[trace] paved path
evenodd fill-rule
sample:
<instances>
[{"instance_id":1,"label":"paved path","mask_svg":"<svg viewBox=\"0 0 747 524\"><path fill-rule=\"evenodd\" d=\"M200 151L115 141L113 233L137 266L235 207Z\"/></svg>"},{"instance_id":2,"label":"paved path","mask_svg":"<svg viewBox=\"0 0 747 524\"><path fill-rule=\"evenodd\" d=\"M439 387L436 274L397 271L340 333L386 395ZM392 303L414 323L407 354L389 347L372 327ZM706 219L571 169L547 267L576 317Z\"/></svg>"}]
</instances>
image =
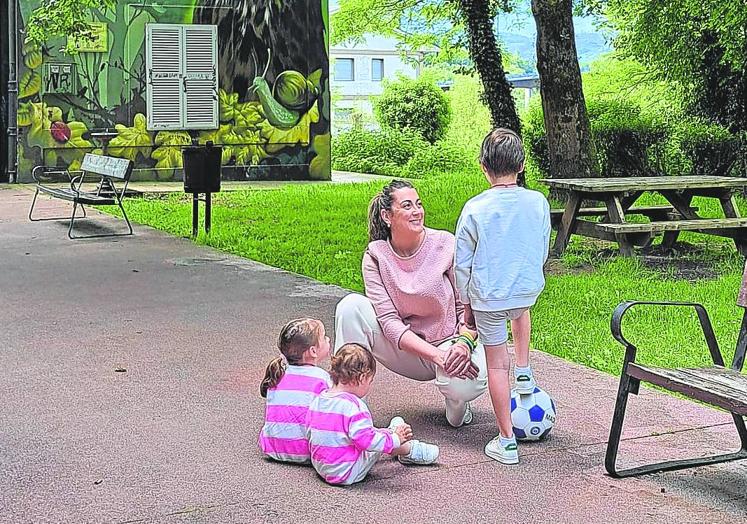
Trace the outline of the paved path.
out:
<instances>
[{"instance_id":1,"label":"paved path","mask_svg":"<svg viewBox=\"0 0 747 524\"><path fill-rule=\"evenodd\" d=\"M320 317L331 330L334 305L345 291L137 226L135 237L69 241L64 223L29 223L25 218L31 194L12 187L0 193L0 522L142 522L147 523L330 522L744 522L747 517L747 464L720 465L638 479L613 480L603 474L602 462L616 388L616 378L537 352L533 354L537 375L558 403L558 423L547 443L521 446L522 463L515 467L501 466L482 455L482 445L496 433L487 395L477 402L474 425L458 430L446 426L438 394L431 385L409 382L382 369L369 400L377 422L383 426L395 413L406 417L421 438L441 444L441 461L437 467L405 467L389 459L379 463L365 483L346 489L327 486L309 468L275 464L259 457L255 439L263 417L263 403L256 390L265 364L275 353L273 347L279 328L288 319L304 315ZM643 458L703 452L712 447L727 449L734 443L726 415L644 389L640 400L633 398L622 456ZM63 209L65 202L48 201L40 209ZM119 226L111 216L96 216L96 222Z\"/></svg>"},{"instance_id":2,"label":"paved path","mask_svg":"<svg viewBox=\"0 0 747 524\"><path fill-rule=\"evenodd\" d=\"M221 182L221 192L226 192L246 190L261 190L276 189L287 185L330 184L373 182L378 181L383 184L392 178L386 176L339 171L333 171L330 181L307 180L301 181L225 181ZM128 184L128 193L153 194L180 193L185 189L182 181L167 181L163 182L153 181L133 181ZM11 189L33 189L35 184L30 183L26 184L0 184L0 188ZM69 183L60 182L47 184L51 186L68 187Z\"/></svg>"}]
</instances>

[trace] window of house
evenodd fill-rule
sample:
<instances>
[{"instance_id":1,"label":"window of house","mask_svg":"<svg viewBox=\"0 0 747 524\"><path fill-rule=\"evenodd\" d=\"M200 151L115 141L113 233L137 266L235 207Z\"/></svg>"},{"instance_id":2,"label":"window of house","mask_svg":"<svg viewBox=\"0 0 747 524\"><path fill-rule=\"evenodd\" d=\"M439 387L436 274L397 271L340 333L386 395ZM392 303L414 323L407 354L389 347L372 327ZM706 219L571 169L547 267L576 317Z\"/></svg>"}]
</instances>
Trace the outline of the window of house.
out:
<instances>
[{"instance_id":1,"label":"window of house","mask_svg":"<svg viewBox=\"0 0 747 524\"><path fill-rule=\"evenodd\" d=\"M340 81L354 81L354 59L350 58L336 58L335 61L334 70L335 80Z\"/></svg>"},{"instance_id":2,"label":"window of house","mask_svg":"<svg viewBox=\"0 0 747 524\"><path fill-rule=\"evenodd\" d=\"M353 112L352 108L337 108L335 112L335 116L336 116L338 120L345 122L351 121L352 117L352 112Z\"/></svg>"},{"instance_id":3,"label":"window of house","mask_svg":"<svg viewBox=\"0 0 747 524\"><path fill-rule=\"evenodd\" d=\"M146 97L148 130L189 130L218 128L217 26L211 25L146 24L146 60L147 82Z\"/></svg>"},{"instance_id":4,"label":"window of house","mask_svg":"<svg viewBox=\"0 0 747 524\"><path fill-rule=\"evenodd\" d=\"M371 76L373 81L382 81L384 77L384 59L372 59L372 69Z\"/></svg>"}]
</instances>

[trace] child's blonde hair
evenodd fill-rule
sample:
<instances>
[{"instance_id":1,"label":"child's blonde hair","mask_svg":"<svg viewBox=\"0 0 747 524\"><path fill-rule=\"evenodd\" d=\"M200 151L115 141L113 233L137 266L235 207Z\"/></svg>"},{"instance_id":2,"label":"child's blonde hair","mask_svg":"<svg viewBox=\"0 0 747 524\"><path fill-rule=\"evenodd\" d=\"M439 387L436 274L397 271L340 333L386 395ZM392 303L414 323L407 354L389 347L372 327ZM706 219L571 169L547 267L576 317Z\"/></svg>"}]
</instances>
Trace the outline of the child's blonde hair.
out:
<instances>
[{"instance_id":1,"label":"child's blonde hair","mask_svg":"<svg viewBox=\"0 0 747 524\"><path fill-rule=\"evenodd\" d=\"M330 375L334 384L359 384L363 379L374 376L376 372L376 361L371 352L360 345L355 343L349 343L342 346L331 359L331 366Z\"/></svg>"},{"instance_id":2,"label":"child's blonde hair","mask_svg":"<svg viewBox=\"0 0 747 524\"><path fill-rule=\"evenodd\" d=\"M318 345L321 341L323 323L321 321L309 318L302 318L289 321L282 329L278 341L278 348L284 358L278 357L272 360L267 366L264 378L260 384L260 395L266 398L268 390L277 386L285 372L286 364L297 365L301 363L304 354L311 346Z\"/></svg>"}]
</instances>

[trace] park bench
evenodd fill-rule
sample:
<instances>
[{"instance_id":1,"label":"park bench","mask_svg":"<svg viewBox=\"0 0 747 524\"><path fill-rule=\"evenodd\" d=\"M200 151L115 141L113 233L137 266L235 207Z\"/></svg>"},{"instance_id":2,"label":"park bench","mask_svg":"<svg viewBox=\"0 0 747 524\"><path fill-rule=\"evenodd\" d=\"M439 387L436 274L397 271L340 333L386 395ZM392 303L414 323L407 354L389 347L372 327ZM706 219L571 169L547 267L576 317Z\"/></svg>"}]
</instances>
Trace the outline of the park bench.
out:
<instances>
[{"instance_id":1,"label":"park bench","mask_svg":"<svg viewBox=\"0 0 747 524\"><path fill-rule=\"evenodd\" d=\"M725 366L708 314L702 305L693 303L653 302L630 301L621 303L614 311L611 322L611 330L615 339L625 346L625 355L605 460L606 471L613 477L626 477L657 472L674 470L747 458L747 430L744 419L747 415L747 375L741 374L747 349L747 268L746 264L738 300L739 306L745 308L734 357L730 367ZM741 444L739 451L725 454L656 463L624 470L617 470L616 462L628 398L630 394L638 394L641 381L678 393L690 399L706 403L731 413ZM624 315L632 308L638 306L692 307L697 314L713 364L712 366L700 368L664 368L643 365L635 361L637 348L623 336L621 325Z\"/></svg>"},{"instance_id":2,"label":"park bench","mask_svg":"<svg viewBox=\"0 0 747 524\"><path fill-rule=\"evenodd\" d=\"M69 220L68 236L72 239L127 235L133 234L133 230L122 203L133 168L133 164L131 160L88 153L84 157L79 174L74 176L67 170L50 169L45 166L37 166L32 171L32 175L36 183L36 191L29 212L29 220L33 221L56 220L63 220L69 217L58 217L34 218L33 213L39 192L53 197L73 202L73 208ZM106 206L115 205L119 207L128 228L128 233L113 233L78 236L72 234L78 206L82 209L83 214L81 218L86 218L85 205ZM69 180L68 187L53 185L49 185L61 174L66 175ZM90 175L99 179L95 188L83 189L83 183L92 186L93 182ZM116 183L123 183L120 189L116 188Z\"/></svg>"}]
</instances>

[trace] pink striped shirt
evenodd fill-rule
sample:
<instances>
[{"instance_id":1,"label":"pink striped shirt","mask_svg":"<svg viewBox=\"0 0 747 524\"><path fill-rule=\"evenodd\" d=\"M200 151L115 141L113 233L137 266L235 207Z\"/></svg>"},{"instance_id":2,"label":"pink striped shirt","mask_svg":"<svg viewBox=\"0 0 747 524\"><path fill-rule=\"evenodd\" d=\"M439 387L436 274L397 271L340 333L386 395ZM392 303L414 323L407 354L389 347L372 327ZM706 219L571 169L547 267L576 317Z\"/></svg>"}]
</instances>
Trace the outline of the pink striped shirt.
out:
<instances>
[{"instance_id":1,"label":"pink striped shirt","mask_svg":"<svg viewBox=\"0 0 747 524\"><path fill-rule=\"evenodd\" d=\"M316 397L309 408L307 419L307 432L311 454L312 465L324 480L332 484L348 484L356 480L351 475L359 461L364 460L365 452L389 453L400 445L398 437L389 430L374 428L371 414L364 402L353 394L327 391Z\"/></svg>"},{"instance_id":2,"label":"pink striped shirt","mask_svg":"<svg viewBox=\"0 0 747 524\"><path fill-rule=\"evenodd\" d=\"M276 386L267 391L265 423L259 435L259 447L262 452L273 459L281 461L304 463L310 461L310 453L306 433L305 421L309 406L318 395L332 385L329 374L324 370L315 366L304 366L288 365L284 375Z\"/></svg>"}]
</instances>

